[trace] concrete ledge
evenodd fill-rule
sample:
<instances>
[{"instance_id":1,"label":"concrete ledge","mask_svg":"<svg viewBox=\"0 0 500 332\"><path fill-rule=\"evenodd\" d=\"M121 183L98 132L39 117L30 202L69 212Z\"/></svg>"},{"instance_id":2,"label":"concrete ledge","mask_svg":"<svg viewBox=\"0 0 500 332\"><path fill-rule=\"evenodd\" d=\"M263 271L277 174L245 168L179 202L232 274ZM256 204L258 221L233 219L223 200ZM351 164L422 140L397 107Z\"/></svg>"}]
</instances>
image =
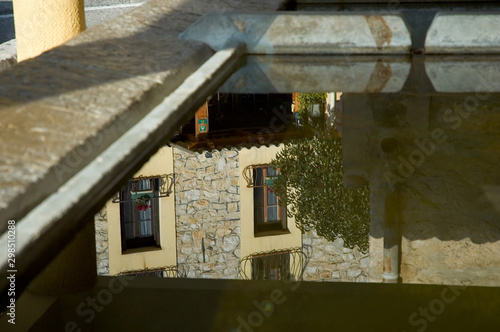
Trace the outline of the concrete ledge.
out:
<instances>
[{"instance_id":1,"label":"concrete ledge","mask_svg":"<svg viewBox=\"0 0 500 332\"><path fill-rule=\"evenodd\" d=\"M500 53L500 36L497 31L500 31L500 14L471 13L463 14L455 14L441 13L436 16L427 33L425 44L425 50L426 54L472 54L478 53L485 54Z\"/></svg>"},{"instance_id":2,"label":"concrete ledge","mask_svg":"<svg viewBox=\"0 0 500 332\"><path fill-rule=\"evenodd\" d=\"M12 66L17 63L16 48L16 43L15 39L14 39L7 42L0 44L0 72L11 67Z\"/></svg>"},{"instance_id":3,"label":"concrete ledge","mask_svg":"<svg viewBox=\"0 0 500 332\"><path fill-rule=\"evenodd\" d=\"M424 3L451 3L470 2L470 0L410 0L397 0L399 1L389 0L384 1L378 0L295 0L296 3L318 4L322 4L326 3L329 4L343 4L341 5L349 4L364 3L383 5L394 5L394 3L400 4L411 3L415 3L419 4ZM485 2L494 2L497 0L479 0Z\"/></svg>"},{"instance_id":4,"label":"concrete ledge","mask_svg":"<svg viewBox=\"0 0 500 332\"><path fill-rule=\"evenodd\" d=\"M165 329L175 331L390 331L416 331L415 327L429 331L496 331L500 320L495 310L500 292L499 288L435 285L395 285L370 283L300 282L182 279L139 277L99 277L97 286L87 292L63 298L60 310L45 315L35 327L35 331L62 330L69 321L83 330L100 331L116 330L145 331ZM87 300L96 298L101 312L95 312ZM89 320L91 311L96 319ZM80 305L80 311L74 311Z\"/></svg>"},{"instance_id":5,"label":"concrete ledge","mask_svg":"<svg viewBox=\"0 0 500 332\"><path fill-rule=\"evenodd\" d=\"M315 12L307 13L303 12L274 14L261 12L254 14L243 14L233 13L218 15L207 15L200 19L181 35L182 39L201 41L218 50L234 43L245 43L249 54L409 54L412 44L410 34L403 18L399 15L345 14L330 13L326 15Z\"/></svg>"},{"instance_id":6,"label":"concrete ledge","mask_svg":"<svg viewBox=\"0 0 500 332\"><path fill-rule=\"evenodd\" d=\"M205 45L195 45L185 42L171 41L168 46L152 40L131 38L86 44L79 46L62 46L35 59L23 62L0 75L0 128L1 154L3 158L2 172L0 176L0 186L2 193L0 200L1 215L6 218L19 220L35 204L59 187L155 106L190 74L213 54ZM159 64L155 58L154 54L166 61Z\"/></svg>"}]
</instances>

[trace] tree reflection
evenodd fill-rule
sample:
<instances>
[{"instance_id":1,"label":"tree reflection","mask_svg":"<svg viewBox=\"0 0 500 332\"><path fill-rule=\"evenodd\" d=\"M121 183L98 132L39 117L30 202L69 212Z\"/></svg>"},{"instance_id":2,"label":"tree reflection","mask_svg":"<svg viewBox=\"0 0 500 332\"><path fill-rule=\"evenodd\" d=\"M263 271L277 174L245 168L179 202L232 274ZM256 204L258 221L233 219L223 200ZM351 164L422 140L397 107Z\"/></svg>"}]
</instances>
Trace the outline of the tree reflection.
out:
<instances>
[{"instance_id":1,"label":"tree reflection","mask_svg":"<svg viewBox=\"0 0 500 332\"><path fill-rule=\"evenodd\" d=\"M344 186L343 180L342 157L342 140L340 135L337 131L321 130L312 138L303 138L294 140L287 144L271 163L276 168L280 168L280 173L274 180L272 186L277 195L281 197L283 203L288 205L288 217L295 217L296 225L303 233L314 228L320 236L332 241L339 237L344 240L344 245L350 248L357 246L363 251L368 250L368 237L370 220L369 207L369 189L367 185L359 189L349 189Z\"/></svg>"}]
</instances>

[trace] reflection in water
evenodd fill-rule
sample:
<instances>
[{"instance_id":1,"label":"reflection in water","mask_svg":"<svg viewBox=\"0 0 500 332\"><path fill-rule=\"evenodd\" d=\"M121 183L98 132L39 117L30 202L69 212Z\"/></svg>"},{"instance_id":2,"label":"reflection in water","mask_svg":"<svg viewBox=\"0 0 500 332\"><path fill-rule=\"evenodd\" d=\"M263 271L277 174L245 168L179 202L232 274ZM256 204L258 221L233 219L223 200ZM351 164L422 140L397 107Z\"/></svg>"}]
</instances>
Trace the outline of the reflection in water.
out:
<instances>
[{"instance_id":1,"label":"reflection in water","mask_svg":"<svg viewBox=\"0 0 500 332\"><path fill-rule=\"evenodd\" d=\"M283 252L284 257L297 248L305 255L301 276L304 280L345 281L368 281L369 271L368 242L370 221L367 182L360 177L362 188L353 190L345 188L343 184L341 135L332 124L341 122L333 116L335 101L339 107L339 98L325 93L264 94L232 94L218 93L210 98L206 107L200 109L208 119L208 131L201 133L196 126L199 114L182 129L172 144L201 154L190 156L173 150L176 161L175 171L179 177L176 187L178 205L193 200L197 210L186 211L192 223L198 222L196 230L182 231L187 236L197 236L201 231L208 239L207 255L215 258L216 267L239 267L247 277L268 279L288 274L278 272L273 256L276 251ZM218 228L217 234L229 233L235 236L237 255L226 256L223 240L208 235L214 227ZM197 260L187 257L181 259L194 270L191 276L217 276L210 266L206 271L198 271ZM232 221L221 225L225 212L218 208L222 202L231 207ZM196 179L198 196L192 197L191 177ZM253 263L243 267L243 257L254 257ZM226 192L234 193L231 198L226 196ZM217 259L219 254L224 258L223 262ZM223 277L232 277L228 272ZM184 220L184 216L178 216L179 220ZM231 186L240 183L236 189Z\"/></svg>"},{"instance_id":2,"label":"reflection in water","mask_svg":"<svg viewBox=\"0 0 500 332\"><path fill-rule=\"evenodd\" d=\"M369 191L365 183L356 189L347 189L343 182L342 159L342 144L340 135L335 129L318 131L314 137L295 140L288 143L276 156L271 163L275 167L280 169L280 175L275 179L272 187L288 206L289 216L295 218L296 225L304 232L315 229L320 236L332 242L338 238L342 238L345 246L352 249L356 246L363 251L367 251L368 247L369 217Z\"/></svg>"},{"instance_id":3,"label":"reflection in water","mask_svg":"<svg viewBox=\"0 0 500 332\"><path fill-rule=\"evenodd\" d=\"M278 250L285 263L288 253L298 249L306 256L300 268L303 280L344 281L362 281L447 284L498 285L500 277L499 175L495 166L499 164L500 104L497 97L498 84L494 79L500 67L495 61L448 61L442 58L381 57L375 60L363 57L250 57L179 133L171 142L172 169L176 176L174 199L170 226L160 226L177 236L176 263L185 270L188 277L239 278L241 274L257 278L272 279L286 274L267 258ZM293 91L304 91L321 98L305 106L307 94ZM312 94L315 91L343 91L342 96L338 93ZM242 267L242 260L249 257L253 263Z\"/></svg>"},{"instance_id":4,"label":"reflection in water","mask_svg":"<svg viewBox=\"0 0 500 332\"><path fill-rule=\"evenodd\" d=\"M335 86L344 87L346 91L342 96L343 118L336 123L341 124L343 151L342 157L327 149L327 140L314 128L302 138L303 150L289 140L280 140L288 143L286 153L295 164L271 162L283 174L291 171L290 176L278 176L274 181L274 191L289 202L289 214L299 220L305 231L312 227L333 244L334 237L326 234L341 234L346 247L352 246L356 237L364 231L362 212L370 208L370 280L382 281L384 270L387 275L401 272L402 282L461 284L466 281L478 285L497 285L500 277L500 260L496 254L500 249L499 238L497 173L498 156L497 136L500 132L497 116L499 106L493 93L497 84L492 78L498 70L495 64L475 60L471 64L434 59L429 63L392 58L374 62L365 58L319 59L308 62L309 75L297 65L297 58L255 57L247 60L247 66L234 75L220 90L259 91L261 85L270 90L286 92L297 82L304 82L308 91L310 85L319 87L319 91L336 90ZM332 198L326 193L334 175L341 174L340 159L344 170L343 183L352 189L370 183L370 202L356 201L354 209L342 209L351 191L333 192ZM459 64L473 82L483 82L475 88L466 82L456 82L461 72L454 64ZM311 158L301 160L303 167L298 167L301 156L317 157L333 163L338 155L339 165L326 165ZM349 220L348 214L353 221L344 223L345 228L335 228L333 220ZM446 94L438 92L448 76L455 80L446 86ZM339 81L339 77L352 77L347 81ZM328 73L334 73L328 85ZM354 80L356 71L362 79ZM248 80L253 75L261 80ZM336 111L332 104L327 111ZM314 219L311 214L323 215ZM388 257L393 257L392 261L384 261ZM236 107L232 114L239 114Z\"/></svg>"},{"instance_id":5,"label":"reflection in water","mask_svg":"<svg viewBox=\"0 0 500 332\"><path fill-rule=\"evenodd\" d=\"M413 95L398 94L378 95L344 95L344 157L344 166L347 173L362 174L370 183L372 208L371 215L371 253L376 253L382 237L387 237L387 217L389 208L383 202L390 193L396 192L399 200L399 229L401 245L401 275L404 282L413 282L459 284L469 282L478 285L497 285L500 277L499 273L500 263L497 253L500 248L500 231L498 202L488 191L498 185L500 179L496 167L499 161L497 140L500 130L498 119L499 104L493 94L481 100L474 94L461 94L444 95L435 94Z\"/></svg>"}]
</instances>

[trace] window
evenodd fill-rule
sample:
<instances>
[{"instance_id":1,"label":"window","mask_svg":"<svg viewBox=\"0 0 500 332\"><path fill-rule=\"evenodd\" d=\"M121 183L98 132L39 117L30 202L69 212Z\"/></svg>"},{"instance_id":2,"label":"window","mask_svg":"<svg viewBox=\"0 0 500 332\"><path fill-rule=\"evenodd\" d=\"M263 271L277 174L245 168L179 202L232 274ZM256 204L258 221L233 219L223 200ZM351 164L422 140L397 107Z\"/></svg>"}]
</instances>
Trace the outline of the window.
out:
<instances>
[{"instance_id":1,"label":"window","mask_svg":"<svg viewBox=\"0 0 500 332\"><path fill-rule=\"evenodd\" d=\"M290 252L285 252L283 253L275 253L266 255L256 256L252 257L252 280L291 280L290 265Z\"/></svg>"},{"instance_id":2,"label":"window","mask_svg":"<svg viewBox=\"0 0 500 332\"><path fill-rule=\"evenodd\" d=\"M154 178L142 178L130 180L127 185L122 187L120 191L120 215L122 242L122 251L133 248L150 247L160 247L159 230L159 208L160 184L161 180L158 176Z\"/></svg>"},{"instance_id":3,"label":"window","mask_svg":"<svg viewBox=\"0 0 500 332\"><path fill-rule=\"evenodd\" d=\"M258 236L275 235L289 233L287 225L286 207L279 206L279 198L276 196L271 187L274 178L278 175L279 171L267 165L262 166L257 166L253 167L252 172L254 200L254 235Z\"/></svg>"}]
</instances>

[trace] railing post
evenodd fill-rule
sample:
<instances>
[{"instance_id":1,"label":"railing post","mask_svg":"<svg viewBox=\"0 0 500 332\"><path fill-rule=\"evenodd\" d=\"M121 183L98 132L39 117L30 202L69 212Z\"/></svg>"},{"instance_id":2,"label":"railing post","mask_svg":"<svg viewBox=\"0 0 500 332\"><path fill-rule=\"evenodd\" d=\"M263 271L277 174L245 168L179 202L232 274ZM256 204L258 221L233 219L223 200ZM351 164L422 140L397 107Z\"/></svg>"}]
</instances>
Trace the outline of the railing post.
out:
<instances>
[{"instance_id":1,"label":"railing post","mask_svg":"<svg viewBox=\"0 0 500 332\"><path fill-rule=\"evenodd\" d=\"M57 46L72 38L77 35L85 29L84 0L13 0L15 31L17 43L17 58L18 62L37 56L45 51Z\"/></svg>"}]
</instances>

